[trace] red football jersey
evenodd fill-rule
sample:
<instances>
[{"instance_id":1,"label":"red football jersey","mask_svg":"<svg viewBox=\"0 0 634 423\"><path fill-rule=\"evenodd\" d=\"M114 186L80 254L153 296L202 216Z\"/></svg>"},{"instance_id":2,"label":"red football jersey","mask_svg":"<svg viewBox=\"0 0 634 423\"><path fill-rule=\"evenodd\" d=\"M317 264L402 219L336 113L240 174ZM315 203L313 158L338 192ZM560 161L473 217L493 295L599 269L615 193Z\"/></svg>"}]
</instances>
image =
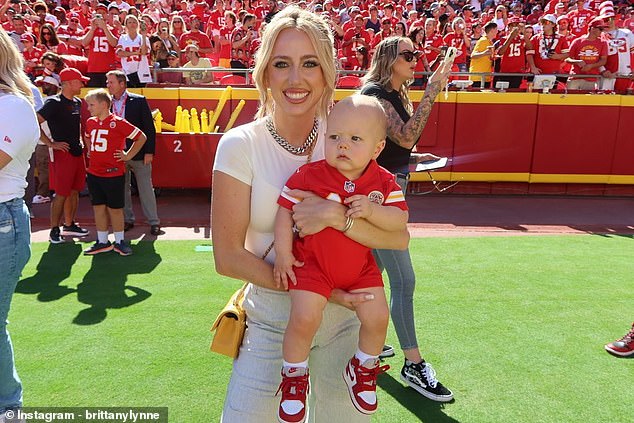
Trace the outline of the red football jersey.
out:
<instances>
[{"instance_id":1,"label":"red football jersey","mask_svg":"<svg viewBox=\"0 0 634 423\"><path fill-rule=\"evenodd\" d=\"M501 58L500 68L500 72L505 73L523 73L526 67L526 52L524 40L522 36L516 36L515 39L511 41ZM502 44L507 40L504 37Z\"/></svg>"},{"instance_id":2,"label":"red football jersey","mask_svg":"<svg viewBox=\"0 0 634 423\"><path fill-rule=\"evenodd\" d=\"M582 10L574 10L568 13L568 17L570 21L569 27L572 33L578 37L587 34L587 28L589 23L596 14L594 11L587 9Z\"/></svg>"},{"instance_id":3,"label":"red football jersey","mask_svg":"<svg viewBox=\"0 0 634 423\"><path fill-rule=\"evenodd\" d=\"M89 165L86 171L96 176L105 177L112 177L124 175L125 171L125 163L117 160L114 156L115 151L120 150L125 150L127 138L134 139L138 136L141 131L136 127L127 121L113 114L111 114L101 122L97 117L92 117L87 120L86 125L85 136L90 139L90 152Z\"/></svg>"},{"instance_id":4,"label":"red football jersey","mask_svg":"<svg viewBox=\"0 0 634 423\"><path fill-rule=\"evenodd\" d=\"M355 28L351 28L345 33L343 38L344 42L352 40L352 43L342 48L344 57L354 57L357 48L365 45L357 41L362 38L365 42L367 46L372 46L372 38L369 32L362 28L358 33Z\"/></svg>"},{"instance_id":5,"label":"red football jersey","mask_svg":"<svg viewBox=\"0 0 634 423\"><path fill-rule=\"evenodd\" d=\"M116 64L118 60L115 53L115 47L111 46L104 31L99 27L95 32L93 37L87 49L88 57L89 58L87 70L88 73L105 73L116 68ZM117 38L116 34L112 34Z\"/></svg>"},{"instance_id":6,"label":"red football jersey","mask_svg":"<svg viewBox=\"0 0 634 423\"><path fill-rule=\"evenodd\" d=\"M449 46L453 46L458 50L458 54L454 61L455 64L459 64L466 63L467 55L467 47L462 34L459 35L453 32L445 35L443 41L444 45Z\"/></svg>"},{"instance_id":7,"label":"red football jersey","mask_svg":"<svg viewBox=\"0 0 634 423\"><path fill-rule=\"evenodd\" d=\"M425 48L424 52L428 61L431 64L436 59L439 54L439 52L430 49L430 47L440 48L443 44L443 40L442 36L438 33L434 33L431 37L426 37L425 44Z\"/></svg>"},{"instance_id":8,"label":"red football jersey","mask_svg":"<svg viewBox=\"0 0 634 423\"><path fill-rule=\"evenodd\" d=\"M286 194L291 189L300 189L313 192L323 198L343 203L344 198L359 194L368 196L372 202L386 206L394 206L407 211L407 205L402 191L396 183L392 174L372 160L362 176L351 182L335 168L330 165L324 160L303 165L289 178L278 200L280 206L291 209L299 200ZM294 243L294 252L298 260L318 261L320 269L334 280L354 280L369 260L373 261L370 249L350 239L337 230L329 227L315 234L296 239Z\"/></svg>"},{"instance_id":9,"label":"red football jersey","mask_svg":"<svg viewBox=\"0 0 634 423\"><path fill-rule=\"evenodd\" d=\"M556 60L548 58L548 52L561 53L567 52L569 47L567 41L558 35L544 38L544 34L541 33L534 36L531 40L533 50L532 50L526 54L532 54L534 58L534 62L537 68L541 69L542 74L555 74L561 72L562 60Z\"/></svg>"}]
</instances>

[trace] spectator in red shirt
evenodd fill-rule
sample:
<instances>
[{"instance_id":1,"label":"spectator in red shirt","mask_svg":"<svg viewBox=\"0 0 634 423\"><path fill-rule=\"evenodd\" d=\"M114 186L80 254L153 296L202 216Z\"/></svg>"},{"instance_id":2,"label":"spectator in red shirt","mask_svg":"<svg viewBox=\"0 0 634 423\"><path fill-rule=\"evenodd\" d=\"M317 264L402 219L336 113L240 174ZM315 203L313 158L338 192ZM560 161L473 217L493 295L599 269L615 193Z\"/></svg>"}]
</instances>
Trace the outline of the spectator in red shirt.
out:
<instances>
[{"instance_id":1,"label":"spectator in red shirt","mask_svg":"<svg viewBox=\"0 0 634 423\"><path fill-rule=\"evenodd\" d=\"M102 17L96 17L91 21L89 30L82 40L82 44L86 49L88 53L88 62L87 75L90 79L86 85L90 87L104 87L106 84L106 73L114 69L118 61L115 52L115 48L118 42L118 33L113 33L113 29L108 26L102 14Z\"/></svg>"},{"instance_id":2,"label":"spectator in red shirt","mask_svg":"<svg viewBox=\"0 0 634 423\"><path fill-rule=\"evenodd\" d=\"M447 34L443 39L443 45L455 47L458 51L454 63L460 72L467 72L468 70L467 59L471 45L471 41L465 30L465 21L461 18L455 18L452 24L453 32Z\"/></svg>"},{"instance_id":3,"label":"spectator in red shirt","mask_svg":"<svg viewBox=\"0 0 634 423\"><path fill-rule=\"evenodd\" d=\"M425 22L425 48L424 52L433 71L435 68L436 61L441 51L441 47L443 43L443 39L441 35L437 33L436 28L436 20L433 18L428 18Z\"/></svg>"},{"instance_id":4,"label":"spectator in red shirt","mask_svg":"<svg viewBox=\"0 0 634 423\"><path fill-rule=\"evenodd\" d=\"M532 9L532 13L527 16L526 19L526 25L533 25L538 23L543 14L541 6L537 5L535 5Z\"/></svg>"},{"instance_id":5,"label":"spectator in red shirt","mask_svg":"<svg viewBox=\"0 0 634 423\"><path fill-rule=\"evenodd\" d=\"M501 57L499 73L524 73L526 70L526 44L531 42L527 39L524 26L520 19L516 17L511 17L508 21L509 34L503 38L503 42L501 46L497 51L497 55ZM516 89L520 87L523 77L521 76L500 76L495 78L498 81L504 81L509 82L509 88Z\"/></svg>"},{"instance_id":6,"label":"spectator in red shirt","mask_svg":"<svg viewBox=\"0 0 634 423\"><path fill-rule=\"evenodd\" d=\"M33 80L38 74L36 67L37 68L40 64L40 60L45 51L35 46L35 39L33 34L29 33L25 33L20 36L23 46L24 44L24 49L22 52L25 61L24 66L25 73Z\"/></svg>"},{"instance_id":7,"label":"spectator in red shirt","mask_svg":"<svg viewBox=\"0 0 634 423\"><path fill-rule=\"evenodd\" d=\"M531 48L527 50L527 62L532 73L537 75L542 74L554 74L561 73L561 68L564 61L568 56L568 44L566 40L555 33L556 21L555 15L550 14L546 14L541 19L542 32L532 37L531 42ZM558 78L561 82L565 82L563 78Z\"/></svg>"},{"instance_id":8,"label":"spectator in red shirt","mask_svg":"<svg viewBox=\"0 0 634 423\"><path fill-rule=\"evenodd\" d=\"M603 30L608 27L602 18L594 18L589 22L587 35L574 40L570 46L569 56L565 61L572 64L572 69L571 74L600 74L600 68L607 63L608 47L607 43L601 36ZM592 90L596 89L597 78L576 78L571 76L568 81L567 88L571 90Z\"/></svg>"},{"instance_id":9,"label":"spectator in red shirt","mask_svg":"<svg viewBox=\"0 0 634 423\"><path fill-rule=\"evenodd\" d=\"M371 36L368 31L364 29L364 21L362 15L356 15L354 19L354 27L347 30L344 34L342 48L343 57L353 58L358 47L362 46L369 50L371 47Z\"/></svg>"},{"instance_id":10,"label":"spectator in red shirt","mask_svg":"<svg viewBox=\"0 0 634 423\"><path fill-rule=\"evenodd\" d=\"M429 72L430 68L425 53L424 55L425 45L425 30L421 27L412 27L407 37L413 42L414 51L418 53L416 66L414 70L415 73L420 72ZM418 75L414 75L414 81L411 86L416 87L422 87L427 80L427 76Z\"/></svg>"},{"instance_id":11,"label":"spectator in red shirt","mask_svg":"<svg viewBox=\"0 0 634 423\"><path fill-rule=\"evenodd\" d=\"M243 19L241 27L234 29L231 35L231 67L235 69L247 69L251 67L252 61L252 44L258 37L258 35L254 28L256 18L255 15L250 14L246 14Z\"/></svg>"},{"instance_id":12,"label":"spectator in red shirt","mask_svg":"<svg viewBox=\"0 0 634 423\"><path fill-rule=\"evenodd\" d=\"M83 55L83 48L81 44L81 38L85 34L85 30L80 27L80 19L79 14L73 12L68 15L68 24L64 26L60 26L57 30L57 35L60 40L65 42L67 50L65 54L69 54L81 56Z\"/></svg>"},{"instance_id":13,"label":"spectator in red shirt","mask_svg":"<svg viewBox=\"0 0 634 423\"><path fill-rule=\"evenodd\" d=\"M235 29L237 21L236 15L230 11L225 11L224 24L219 28L217 42L219 46L219 67L229 68L231 67L232 47L232 39L231 41L232 34Z\"/></svg>"},{"instance_id":14,"label":"spectator in red shirt","mask_svg":"<svg viewBox=\"0 0 634 423\"><path fill-rule=\"evenodd\" d=\"M213 47L211 41L207 35L200 31L201 27L201 22L199 17L193 14L190 18L190 30L182 35L179 40L179 45L182 51L186 48L188 44L194 43L198 46L200 57L207 57L213 53Z\"/></svg>"},{"instance_id":15,"label":"spectator in red shirt","mask_svg":"<svg viewBox=\"0 0 634 423\"><path fill-rule=\"evenodd\" d=\"M66 10L62 7L57 6L53 11L53 16L58 20L58 24L55 26L58 28L63 25L67 25L68 21L66 14Z\"/></svg>"},{"instance_id":16,"label":"spectator in red shirt","mask_svg":"<svg viewBox=\"0 0 634 423\"><path fill-rule=\"evenodd\" d=\"M567 14L570 19L570 29L573 34L578 37L583 35L587 33L588 24L596 14L594 11L585 8L585 0L576 0L577 9L572 11Z\"/></svg>"}]
</instances>

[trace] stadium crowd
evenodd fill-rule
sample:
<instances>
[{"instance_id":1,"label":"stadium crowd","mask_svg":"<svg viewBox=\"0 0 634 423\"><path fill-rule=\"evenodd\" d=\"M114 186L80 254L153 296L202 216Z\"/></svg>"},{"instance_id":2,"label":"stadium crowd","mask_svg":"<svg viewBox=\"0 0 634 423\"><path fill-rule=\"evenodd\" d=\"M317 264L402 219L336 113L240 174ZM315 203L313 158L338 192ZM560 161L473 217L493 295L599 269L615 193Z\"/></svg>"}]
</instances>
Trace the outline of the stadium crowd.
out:
<instances>
[{"instance_id":1,"label":"stadium crowd","mask_svg":"<svg viewBox=\"0 0 634 423\"><path fill-rule=\"evenodd\" d=\"M477 87L482 78L478 73L500 72L508 73L601 75L603 85L595 88L626 90L630 84L632 56L634 52L634 7L629 0L595 0L452 0L448 1L412 0L302 0L297 3L300 7L324 16L328 20L335 39L340 69L350 72L367 70L376 46L384 38L395 35L410 37L417 50L410 60L416 60L416 72L433 71L449 45L458 49L454 72L471 72ZM223 68L248 69L253 67L254 54L259 47L261 30L286 4L272 0L113 0L108 4L94 0L1 0L0 19L24 56L26 71L32 79L49 76L57 79L63 64L83 70L91 78L88 86L105 87L105 73L114 69L122 69L128 78L128 87L138 87L150 82L205 84L219 83L222 77L232 78L232 84L241 78L222 71ZM596 81L580 78L569 88L592 89ZM508 75L498 78L509 81L511 88L517 88L525 78ZM152 73L152 68L196 68L192 71ZM423 86L426 78L418 77L413 86ZM200 70L207 67L214 72Z\"/></svg>"}]
</instances>

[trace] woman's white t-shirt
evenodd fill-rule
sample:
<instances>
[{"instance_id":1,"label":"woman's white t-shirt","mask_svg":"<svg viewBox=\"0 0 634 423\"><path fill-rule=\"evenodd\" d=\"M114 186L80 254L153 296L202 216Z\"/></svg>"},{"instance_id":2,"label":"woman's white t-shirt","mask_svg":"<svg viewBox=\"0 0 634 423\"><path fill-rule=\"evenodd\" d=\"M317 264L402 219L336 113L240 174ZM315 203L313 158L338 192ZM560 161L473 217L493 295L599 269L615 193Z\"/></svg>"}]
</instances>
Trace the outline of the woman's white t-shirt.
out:
<instances>
[{"instance_id":1,"label":"woman's white t-shirt","mask_svg":"<svg viewBox=\"0 0 634 423\"><path fill-rule=\"evenodd\" d=\"M26 177L29 166L29 161L33 153L40 135L40 130L33 105L24 97L4 93L0 93L0 131L0 149L13 159L0 171L0 202L3 202L23 197L27 184Z\"/></svg>"},{"instance_id":2,"label":"woman's white t-shirt","mask_svg":"<svg viewBox=\"0 0 634 423\"><path fill-rule=\"evenodd\" d=\"M265 127L265 119L259 119L255 121L232 129L221 138L215 157L214 170L222 172L250 186L251 188L250 220L246 235L245 248L256 255L261 256L273 240L275 216L278 208L277 200L285 183L295 170L307 162L307 156L293 155L278 144ZM314 148L311 161L317 161L324 159L324 141L325 135L323 125L320 125L318 138ZM273 263L275 257L274 248L266 257L267 262ZM234 207L237 205L227 204L222 207Z\"/></svg>"}]
</instances>

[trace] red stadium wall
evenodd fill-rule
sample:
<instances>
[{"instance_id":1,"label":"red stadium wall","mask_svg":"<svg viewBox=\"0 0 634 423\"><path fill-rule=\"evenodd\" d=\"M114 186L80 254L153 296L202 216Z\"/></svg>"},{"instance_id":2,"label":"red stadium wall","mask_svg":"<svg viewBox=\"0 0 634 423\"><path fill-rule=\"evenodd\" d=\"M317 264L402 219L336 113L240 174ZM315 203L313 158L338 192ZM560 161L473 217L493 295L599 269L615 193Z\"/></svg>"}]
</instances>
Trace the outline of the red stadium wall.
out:
<instances>
[{"instance_id":1,"label":"red stadium wall","mask_svg":"<svg viewBox=\"0 0 634 423\"><path fill-rule=\"evenodd\" d=\"M451 165L431 174L440 186L458 182L450 191L456 193L476 193L634 195L634 97L614 95L573 95L522 93L443 92L439 96L416 149L452 158ZM157 153L154 164L154 184L166 188L209 188L211 183L211 172L217 144L222 134L180 134L163 132L157 135ZM176 106L180 104L183 108L214 109L222 93L222 88L147 88L143 90L152 108L160 108L165 122L174 124ZM234 126L252 121L258 106L256 89L235 88L220 115L217 125L224 129L232 112L241 100L245 100L245 105ZM428 173L413 173L411 186L413 191L425 191L432 187ZM352 94L353 90L337 90L335 98L340 99ZM411 96L416 108L423 94L413 90Z\"/></svg>"}]
</instances>

